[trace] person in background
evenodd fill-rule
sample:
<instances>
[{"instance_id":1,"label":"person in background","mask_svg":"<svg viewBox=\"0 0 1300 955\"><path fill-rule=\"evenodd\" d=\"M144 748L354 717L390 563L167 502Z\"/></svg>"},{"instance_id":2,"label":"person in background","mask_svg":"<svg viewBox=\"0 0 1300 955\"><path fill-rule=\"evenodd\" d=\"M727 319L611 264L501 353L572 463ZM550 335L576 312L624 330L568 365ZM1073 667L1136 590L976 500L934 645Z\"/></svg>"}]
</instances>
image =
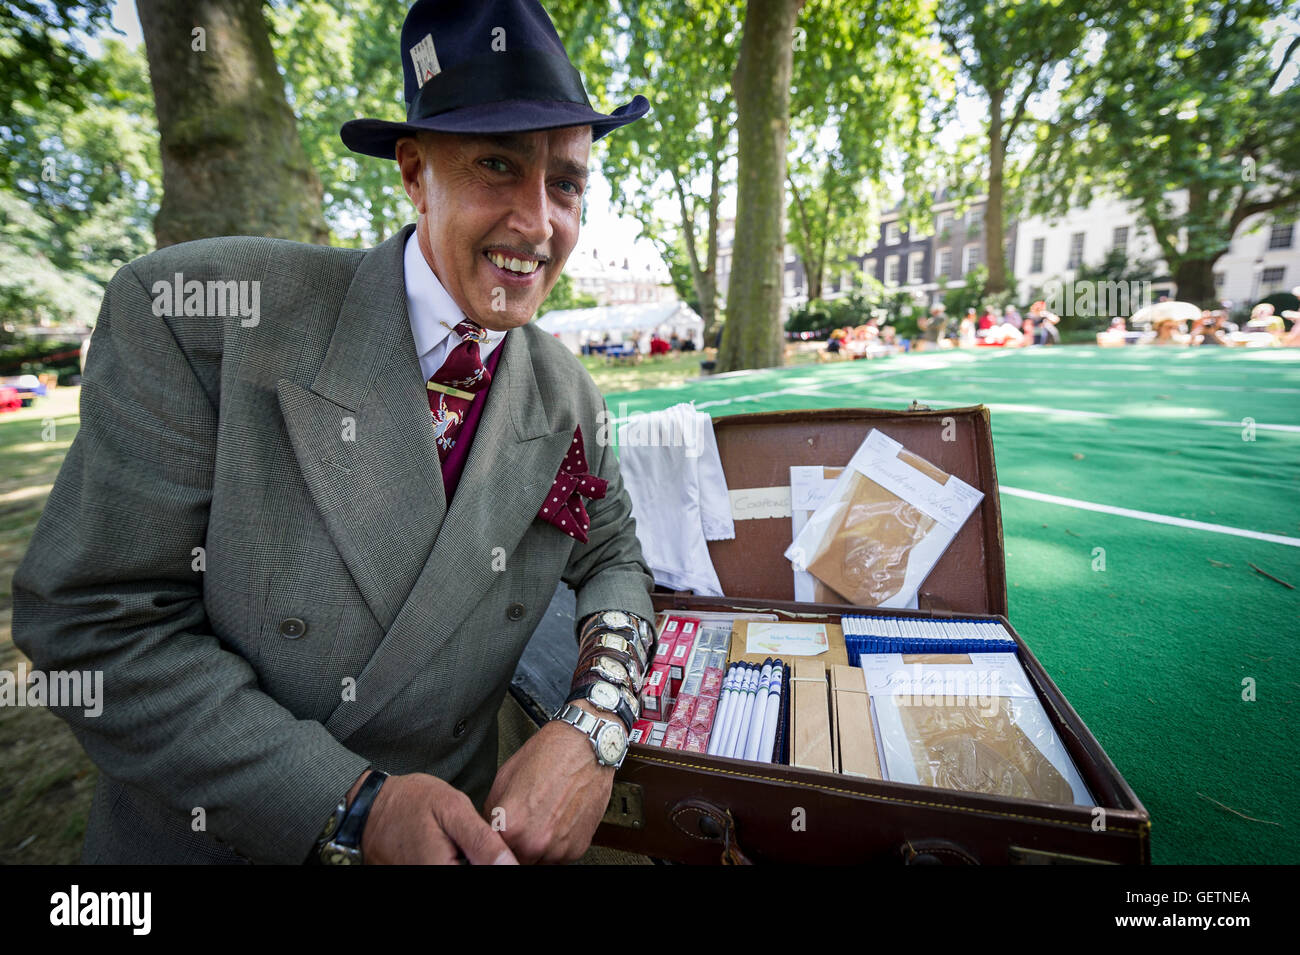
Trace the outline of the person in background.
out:
<instances>
[{"instance_id":1,"label":"person in background","mask_svg":"<svg viewBox=\"0 0 1300 955\"><path fill-rule=\"evenodd\" d=\"M1003 323L1011 325L1019 330L1023 329L1023 320L1015 305L1009 303L1004 307Z\"/></svg>"},{"instance_id":2,"label":"person in background","mask_svg":"<svg viewBox=\"0 0 1300 955\"><path fill-rule=\"evenodd\" d=\"M918 350L926 350L937 348L939 342L943 337L947 322L944 305L938 303L931 306L928 316L924 316L917 321L922 334Z\"/></svg>"},{"instance_id":3,"label":"person in background","mask_svg":"<svg viewBox=\"0 0 1300 955\"><path fill-rule=\"evenodd\" d=\"M959 326L958 345L963 348L974 347L976 343L976 309L970 308L962 319Z\"/></svg>"},{"instance_id":4,"label":"person in background","mask_svg":"<svg viewBox=\"0 0 1300 955\"><path fill-rule=\"evenodd\" d=\"M977 331L981 336L998 324L996 316L991 306L986 306L984 312L979 320Z\"/></svg>"},{"instance_id":5,"label":"person in background","mask_svg":"<svg viewBox=\"0 0 1300 955\"><path fill-rule=\"evenodd\" d=\"M1044 345L1060 343L1060 335L1057 326L1061 318L1047 309L1045 301L1037 300L1030 306L1029 316L1034 322L1037 328L1037 342Z\"/></svg>"},{"instance_id":6,"label":"person in background","mask_svg":"<svg viewBox=\"0 0 1300 955\"><path fill-rule=\"evenodd\" d=\"M1150 344L1159 345L1185 345L1189 343L1189 336L1181 330L1181 324L1178 320L1165 318L1154 323L1156 338Z\"/></svg>"},{"instance_id":7,"label":"person in background","mask_svg":"<svg viewBox=\"0 0 1300 955\"><path fill-rule=\"evenodd\" d=\"M1037 340L1037 328L1034 320L1031 316L1024 318L1022 328L1022 338L1020 344L1023 347L1040 344Z\"/></svg>"},{"instance_id":8,"label":"person in background","mask_svg":"<svg viewBox=\"0 0 1300 955\"><path fill-rule=\"evenodd\" d=\"M1221 327L1222 313L1212 310L1204 310L1201 317L1193 326L1190 333L1192 345L1227 346L1231 344L1225 336Z\"/></svg>"}]
</instances>

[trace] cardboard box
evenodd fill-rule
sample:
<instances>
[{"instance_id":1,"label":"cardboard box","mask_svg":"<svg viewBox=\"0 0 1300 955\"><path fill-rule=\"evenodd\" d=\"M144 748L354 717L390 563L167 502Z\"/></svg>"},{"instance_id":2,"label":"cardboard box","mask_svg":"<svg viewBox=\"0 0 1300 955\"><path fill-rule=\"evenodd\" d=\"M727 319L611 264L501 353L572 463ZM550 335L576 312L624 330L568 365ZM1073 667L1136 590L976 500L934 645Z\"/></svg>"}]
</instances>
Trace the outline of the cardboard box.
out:
<instances>
[{"instance_id":1,"label":"cardboard box","mask_svg":"<svg viewBox=\"0 0 1300 955\"><path fill-rule=\"evenodd\" d=\"M670 688L670 668L666 665L653 665L643 685L640 696L642 714L649 718L660 720L664 719L672 700Z\"/></svg>"},{"instance_id":2,"label":"cardboard box","mask_svg":"<svg viewBox=\"0 0 1300 955\"><path fill-rule=\"evenodd\" d=\"M873 779L882 778L870 714L870 701L867 693L864 673L860 668L836 665L830 669L833 724L833 757L837 771L843 774Z\"/></svg>"},{"instance_id":3,"label":"cardboard box","mask_svg":"<svg viewBox=\"0 0 1300 955\"><path fill-rule=\"evenodd\" d=\"M826 667L819 658L795 657L791 661L791 689L792 693L790 762L793 766L829 772L834 772Z\"/></svg>"}]
</instances>

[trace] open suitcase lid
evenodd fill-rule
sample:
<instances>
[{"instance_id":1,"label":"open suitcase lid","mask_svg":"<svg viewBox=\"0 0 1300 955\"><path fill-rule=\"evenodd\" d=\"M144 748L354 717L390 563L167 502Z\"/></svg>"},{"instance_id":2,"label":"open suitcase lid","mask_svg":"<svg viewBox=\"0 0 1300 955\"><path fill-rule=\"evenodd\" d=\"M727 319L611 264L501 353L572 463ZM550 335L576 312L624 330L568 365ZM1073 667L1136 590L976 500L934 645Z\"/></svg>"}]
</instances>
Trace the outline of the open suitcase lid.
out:
<instances>
[{"instance_id":1,"label":"open suitcase lid","mask_svg":"<svg viewBox=\"0 0 1300 955\"><path fill-rule=\"evenodd\" d=\"M873 427L902 444L907 449L983 492L984 497L922 585L918 598L919 610L1007 615L1007 601L1001 517L988 408L977 406L968 408L906 411L855 408L754 413L714 418L713 425L728 490L782 488L789 490L791 465L844 467ZM723 592L727 597L789 601L794 599L793 570L783 553L793 538L789 511L782 517L736 518L736 539L707 543Z\"/></svg>"}]
</instances>

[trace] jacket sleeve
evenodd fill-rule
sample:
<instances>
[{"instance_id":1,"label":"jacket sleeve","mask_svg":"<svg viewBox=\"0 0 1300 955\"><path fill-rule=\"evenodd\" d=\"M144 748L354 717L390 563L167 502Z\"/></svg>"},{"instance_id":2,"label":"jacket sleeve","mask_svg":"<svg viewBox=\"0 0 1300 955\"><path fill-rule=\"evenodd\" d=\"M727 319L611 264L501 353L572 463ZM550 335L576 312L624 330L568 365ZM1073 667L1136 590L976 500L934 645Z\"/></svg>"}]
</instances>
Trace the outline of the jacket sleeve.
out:
<instances>
[{"instance_id":1,"label":"jacket sleeve","mask_svg":"<svg viewBox=\"0 0 1300 955\"><path fill-rule=\"evenodd\" d=\"M63 705L54 707L104 774L148 794L187 820L203 808L207 832L255 862L300 863L306 858L323 821L369 762L341 745L317 722L300 720L259 689L254 671L244 658L224 649L208 625L194 549L205 541L215 462L219 398L206 389L166 320L154 314L149 289L129 264L116 274L105 294L83 378L80 425L13 584L13 639L40 670L102 672L102 712Z\"/></svg>"},{"instance_id":2,"label":"jacket sleeve","mask_svg":"<svg viewBox=\"0 0 1300 955\"><path fill-rule=\"evenodd\" d=\"M608 481L607 492L602 499L586 501L590 524L587 544L575 544L562 579L576 592L575 637L586 617L601 610L614 609L629 611L653 622L654 612L650 599L654 584L652 573L644 561L636 534L630 499L622 483L617 457L608 436L613 432L610 415L603 399L598 399L603 411L589 435L584 426L583 443L589 466L594 473Z\"/></svg>"}]
</instances>

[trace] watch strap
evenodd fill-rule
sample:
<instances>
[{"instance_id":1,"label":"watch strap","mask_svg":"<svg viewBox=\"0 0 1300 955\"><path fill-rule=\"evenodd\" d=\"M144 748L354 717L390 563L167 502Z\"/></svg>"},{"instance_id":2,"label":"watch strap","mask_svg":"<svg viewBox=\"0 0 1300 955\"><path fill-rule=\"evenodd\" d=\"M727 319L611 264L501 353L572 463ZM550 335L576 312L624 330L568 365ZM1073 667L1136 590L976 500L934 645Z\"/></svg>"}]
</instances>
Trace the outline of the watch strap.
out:
<instances>
[{"instance_id":1,"label":"watch strap","mask_svg":"<svg viewBox=\"0 0 1300 955\"><path fill-rule=\"evenodd\" d=\"M322 860L341 862L343 858L327 858L333 853L339 856L355 853L357 862L361 860L361 842L368 815L384 782L388 778L388 774L382 771L373 769L362 784L333 838L327 840L322 849Z\"/></svg>"}]
</instances>

